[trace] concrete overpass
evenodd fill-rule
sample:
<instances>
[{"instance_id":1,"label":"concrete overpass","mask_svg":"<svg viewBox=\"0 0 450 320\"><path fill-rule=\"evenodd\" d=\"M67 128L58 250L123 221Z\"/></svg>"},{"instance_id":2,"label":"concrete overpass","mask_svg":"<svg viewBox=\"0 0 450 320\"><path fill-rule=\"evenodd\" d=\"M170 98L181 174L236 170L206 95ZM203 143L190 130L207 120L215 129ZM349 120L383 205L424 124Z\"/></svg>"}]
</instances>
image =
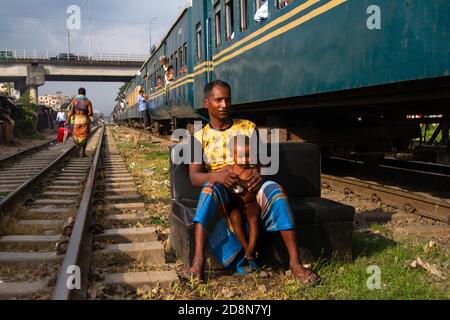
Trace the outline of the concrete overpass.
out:
<instances>
[{"instance_id":1,"label":"concrete overpass","mask_svg":"<svg viewBox=\"0 0 450 320\"><path fill-rule=\"evenodd\" d=\"M46 81L90 81L113 82L125 82L131 80L139 70L146 58L145 56L115 55L98 55L91 57L76 55L60 55L52 56L47 53L47 55L18 56L3 54L7 51L0 51L0 82L14 82L16 89L22 92L28 89L33 102L37 103L38 97L38 87L44 85Z\"/></svg>"}]
</instances>

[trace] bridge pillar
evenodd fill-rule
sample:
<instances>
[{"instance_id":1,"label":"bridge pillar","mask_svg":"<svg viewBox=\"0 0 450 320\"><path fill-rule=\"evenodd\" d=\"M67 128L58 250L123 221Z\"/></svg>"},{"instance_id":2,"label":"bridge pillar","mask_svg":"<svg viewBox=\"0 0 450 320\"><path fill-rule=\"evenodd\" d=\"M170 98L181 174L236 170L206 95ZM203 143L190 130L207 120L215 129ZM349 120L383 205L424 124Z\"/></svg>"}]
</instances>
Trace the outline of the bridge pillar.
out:
<instances>
[{"instance_id":1,"label":"bridge pillar","mask_svg":"<svg viewBox=\"0 0 450 320\"><path fill-rule=\"evenodd\" d=\"M32 103L37 104L38 104L38 86L30 86L30 99Z\"/></svg>"},{"instance_id":2,"label":"bridge pillar","mask_svg":"<svg viewBox=\"0 0 450 320\"><path fill-rule=\"evenodd\" d=\"M30 94L31 102L37 104L38 102L38 87L44 85L45 83L45 71L43 66L39 66L36 62L32 64L27 66L27 71L26 84L29 88L30 90Z\"/></svg>"}]
</instances>

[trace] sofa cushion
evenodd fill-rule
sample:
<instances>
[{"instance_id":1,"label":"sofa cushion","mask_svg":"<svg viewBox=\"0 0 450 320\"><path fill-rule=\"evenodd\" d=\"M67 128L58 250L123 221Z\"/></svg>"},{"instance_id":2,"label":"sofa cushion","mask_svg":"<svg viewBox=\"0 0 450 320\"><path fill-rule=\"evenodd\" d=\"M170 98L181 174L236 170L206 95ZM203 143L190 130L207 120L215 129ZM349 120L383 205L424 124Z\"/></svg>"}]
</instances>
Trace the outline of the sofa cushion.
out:
<instances>
[{"instance_id":1,"label":"sofa cushion","mask_svg":"<svg viewBox=\"0 0 450 320\"><path fill-rule=\"evenodd\" d=\"M294 216L295 221L297 225L321 223L339 222L348 221L353 221L354 212L354 208L334 201L317 197L303 197L301 198L295 197L288 198L290 206Z\"/></svg>"},{"instance_id":2,"label":"sofa cushion","mask_svg":"<svg viewBox=\"0 0 450 320\"><path fill-rule=\"evenodd\" d=\"M330 200L317 197L307 197L303 198L289 198L289 202L297 225L324 223L349 221L353 221L354 211L353 207L341 204ZM187 224L191 223L195 213L197 201L191 200L174 200L172 210L174 214Z\"/></svg>"}]
</instances>

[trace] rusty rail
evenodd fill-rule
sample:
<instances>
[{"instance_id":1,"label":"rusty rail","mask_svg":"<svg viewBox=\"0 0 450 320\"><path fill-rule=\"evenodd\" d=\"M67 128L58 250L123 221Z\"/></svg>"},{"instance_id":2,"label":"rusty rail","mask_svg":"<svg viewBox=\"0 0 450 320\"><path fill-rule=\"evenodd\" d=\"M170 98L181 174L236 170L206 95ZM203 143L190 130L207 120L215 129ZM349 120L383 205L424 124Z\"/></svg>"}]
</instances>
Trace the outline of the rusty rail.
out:
<instances>
[{"instance_id":1,"label":"rusty rail","mask_svg":"<svg viewBox=\"0 0 450 320\"><path fill-rule=\"evenodd\" d=\"M339 177L327 174L322 174L322 185L329 186L333 188L346 190L348 192L367 197L373 201L385 203L402 209L406 212L418 214L424 217L450 224L450 201L443 199L407 191L396 188L354 178L347 178Z\"/></svg>"},{"instance_id":2,"label":"rusty rail","mask_svg":"<svg viewBox=\"0 0 450 320\"><path fill-rule=\"evenodd\" d=\"M87 289L87 285L92 245L93 235L88 231L91 219L89 212L97 169L98 168L104 133L104 126L102 126L96 152L85 187L76 219L75 223L68 245L66 253L57 281L53 296L53 300L78 300L85 299ZM72 275L72 267L78 267L80 271L81 281L81 289L71 289L67 283Z\"/></svg>"}]
</instances>

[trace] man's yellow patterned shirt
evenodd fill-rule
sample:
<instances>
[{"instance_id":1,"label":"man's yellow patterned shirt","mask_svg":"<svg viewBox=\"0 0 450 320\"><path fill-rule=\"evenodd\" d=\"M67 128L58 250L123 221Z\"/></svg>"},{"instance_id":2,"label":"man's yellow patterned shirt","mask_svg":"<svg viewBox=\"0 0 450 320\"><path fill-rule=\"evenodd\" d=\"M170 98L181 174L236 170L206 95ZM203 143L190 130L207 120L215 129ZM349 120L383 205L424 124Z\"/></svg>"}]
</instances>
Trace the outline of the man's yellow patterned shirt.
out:
<instances>
[{"instance_id":1,"label":"man's yellow patterned shirt","mask_svg":"<svg viewBox=\"0 0 450 320\"><path fill-rule=\"evenodd\" d=\"M214 129L208 124L194 134L197 141L201 143L203 154L203 162L207 170L210 172L218 171L228 165L233 165L234 163L233 155L229 147L229 142L234 136L243 135L250 137L256 133L256 126L253 122L246 120L234 119L231 127L227 129L223 130Z\"/></svg>"}]
</instances>

